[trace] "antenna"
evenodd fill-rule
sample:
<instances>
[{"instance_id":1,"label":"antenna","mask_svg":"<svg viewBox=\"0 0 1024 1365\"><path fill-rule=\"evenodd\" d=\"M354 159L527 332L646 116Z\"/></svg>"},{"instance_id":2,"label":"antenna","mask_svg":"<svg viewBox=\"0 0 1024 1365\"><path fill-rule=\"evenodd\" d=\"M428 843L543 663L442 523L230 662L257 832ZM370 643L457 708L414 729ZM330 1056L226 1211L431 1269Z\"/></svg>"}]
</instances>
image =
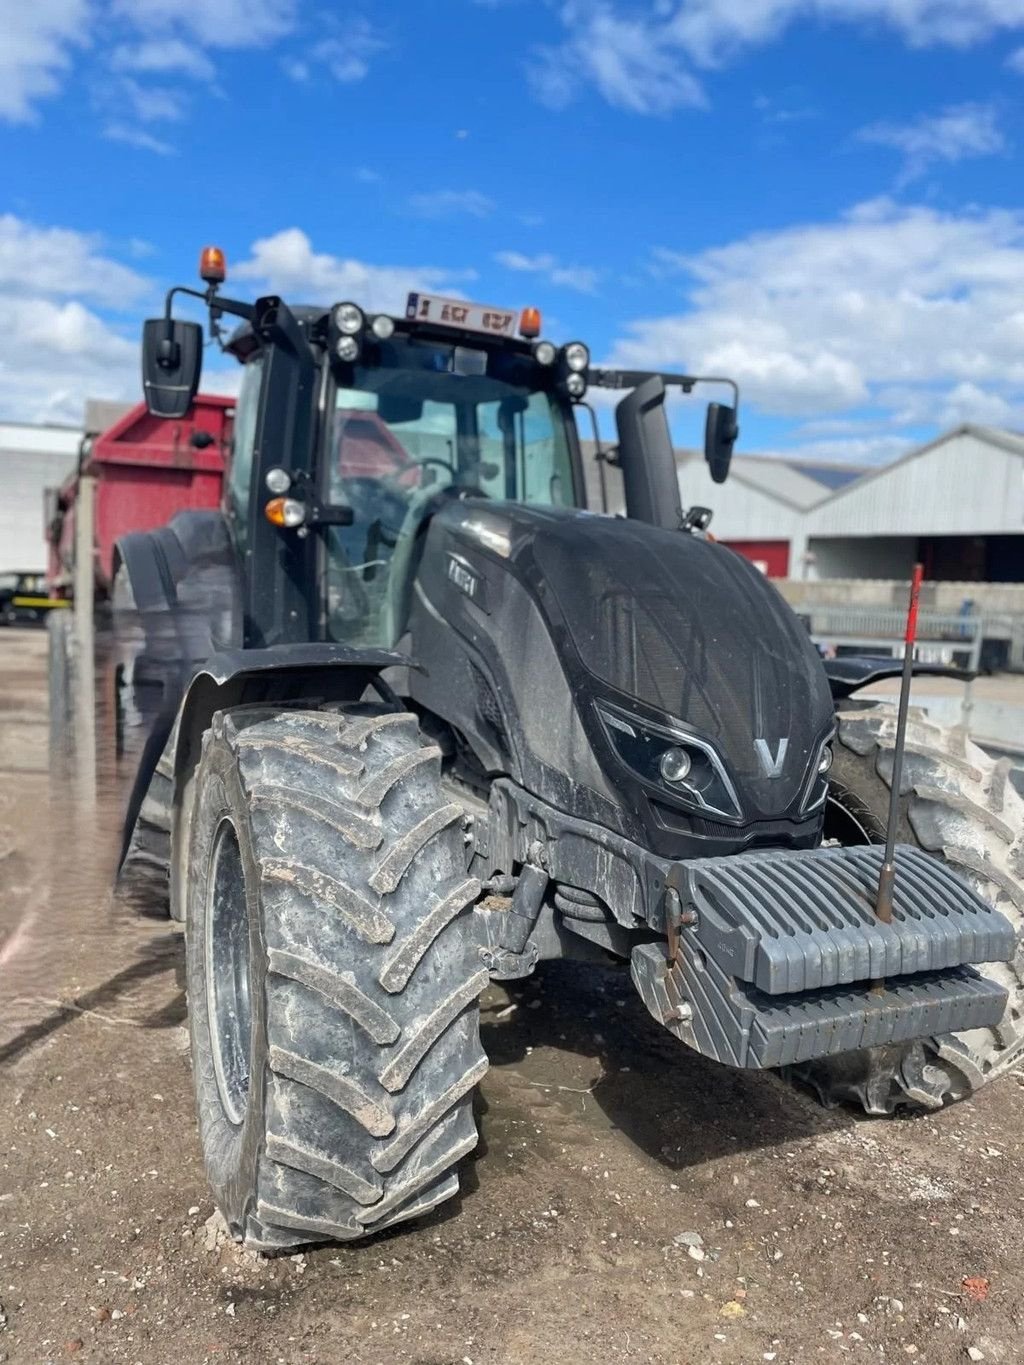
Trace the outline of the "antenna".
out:
<instances>
[{"instance_id":1,"label":"antenna","mask_svg":"<svg viewBox=\"0 0 1024 1365\"><path fill-rule=\"evenodd\" d=\"M890 924L893 916L893 892L895 876L895 842L899 811L899 803L911 682L913 670L919 599L923 576L923 564L917 563L914 567L911 583L905 634L905 647L890 786L890 797L884 857L880 871L875 904L875 916L880 923ZM873 983L874 993L881 993L884 989L884 980Z\"/></svg>"}]
</instances>

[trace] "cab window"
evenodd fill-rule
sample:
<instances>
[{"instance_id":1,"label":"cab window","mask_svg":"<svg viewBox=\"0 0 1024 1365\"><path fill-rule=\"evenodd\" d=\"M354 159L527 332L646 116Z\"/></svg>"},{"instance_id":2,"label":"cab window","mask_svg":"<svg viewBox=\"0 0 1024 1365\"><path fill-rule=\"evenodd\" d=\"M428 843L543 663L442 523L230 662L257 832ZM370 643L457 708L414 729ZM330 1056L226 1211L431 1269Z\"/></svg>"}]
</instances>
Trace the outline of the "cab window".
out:
<instances>
[{"instance_id":1,"label":"cab window","mask_svg":"<svg viewBox=\"0 0 1024 1365\"><path fill-rule=\"evenodd\" d=\"M253 461L259 401L263 372L263 357L260 352L245 364L239 395L235 409L227 487L227 501L233 524L236 541L242 549L247 544Z\"/></svg>"}]
</instances>

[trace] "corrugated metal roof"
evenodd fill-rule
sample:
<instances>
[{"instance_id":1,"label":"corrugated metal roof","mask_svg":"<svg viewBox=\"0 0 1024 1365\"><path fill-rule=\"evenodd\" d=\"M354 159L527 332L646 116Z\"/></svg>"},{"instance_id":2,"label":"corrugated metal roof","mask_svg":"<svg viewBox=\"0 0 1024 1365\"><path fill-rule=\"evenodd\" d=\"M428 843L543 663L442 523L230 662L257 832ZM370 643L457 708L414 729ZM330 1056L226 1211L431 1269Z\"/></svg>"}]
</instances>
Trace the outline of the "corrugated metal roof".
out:
<instances>
[{"instance_id":1,"label":"corrugated metal roof","mask_svg":"<svg viewBox=\"0 0 1024 1365\"><path fill-rule=\"evenodd\" d=\"M733 456L729 478L751 485L770 496L803 510L815 505L828 495L831 485L814 476L814 466L775 457L749 454ZM684 468L691 462L704 460L701 451L676 451L678 464ZM858 477L854 472L850 477Z\"/></svg>"},{"instance_id":2,"label":"corrugated metal roof","mask_svg":"<svg viewBox=\"0 0 1024 1365\"><path fill-rule=\"evenodd\" d=\"M809 511L804 525L808 536L878 536L1024 534L1024 484L1020 462L1024 455L1024 437L992 428L964 425L839 489Z\"/></svg>"}]
</instances>

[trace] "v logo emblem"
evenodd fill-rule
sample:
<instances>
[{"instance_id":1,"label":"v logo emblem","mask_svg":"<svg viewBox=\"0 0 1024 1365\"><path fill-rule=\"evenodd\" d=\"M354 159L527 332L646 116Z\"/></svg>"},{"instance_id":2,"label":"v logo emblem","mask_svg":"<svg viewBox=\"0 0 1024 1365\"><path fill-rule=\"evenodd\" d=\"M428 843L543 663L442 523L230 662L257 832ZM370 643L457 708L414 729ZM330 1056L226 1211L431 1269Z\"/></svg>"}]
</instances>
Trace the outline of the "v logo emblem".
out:
<instances>
[{"instance_id":1,"label":"v logo emblem","mask_svg":"<svg viewBox=\"0 0 1024 1365\"><path fill-rule=\"evenodd\" d=\"M771 779L776 778L781 775L788 747L789 739L784 737L778 741L777 753L773 757L767 741L762 738L755 739L754 745L758 760L765 777Z\"/></svg>"}]
</instances>

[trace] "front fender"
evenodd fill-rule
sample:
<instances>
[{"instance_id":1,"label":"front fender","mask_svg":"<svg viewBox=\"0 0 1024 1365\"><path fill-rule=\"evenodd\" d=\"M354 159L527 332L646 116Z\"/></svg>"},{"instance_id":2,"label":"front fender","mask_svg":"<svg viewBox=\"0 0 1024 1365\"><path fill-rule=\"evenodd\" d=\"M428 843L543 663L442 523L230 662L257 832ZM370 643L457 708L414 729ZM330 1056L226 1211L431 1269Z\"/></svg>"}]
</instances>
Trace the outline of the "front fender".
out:
<instances>
[{"instance_id":1,"label":"front fender","mask_svg":"<svg viewBox=\"0 0 1024 1365\"><path fill-rule=\"evenodd\" d=\"M885 656L869 656L852 655L822 661L834 701L841 702L863 687L888 678L901 676L903 669L903 660ZM964 682L970 681L975 675L951 665L915 662L913 666L913 676L935 676L952 677Z\"/></svg>"},{"instance_id":2,"label":"front fender","mask_svg":"<svg viewBox=\"0 0 1024 1365\"><path fill-rule=\"evenodd\" d=\"M155 718L142 753L129 802L122 842L121 869L130 857L137 822L163 753L167 750L165 773L171 780L169 796L163 798L164 809L158 823L171 833L172 850L182 791L199 756L203 734L216 711L251 703L285 704L298 702L357 701L372 685L385 700L394 700L394 694L380 675L385 669L415 666L407 656L385 649L361 650L333 643L311 643L246 650L228 650L209 657L192 675L177 706L166 704Z\"/></svg>"},{"instance_id":3,"label":"front fender","mask_svg":"<svg viewBox=\"0 0 1024 1365\"><path fill-rule=\"evenodd\" d=\"M415 666L408 656L388 649L359 649L335 643L282 644L258 649L224 651L212 656L193 675L182 698L174 760L176 787L197 761L202 735L216 711L244 704L309 701L356 701L373 684L386 700L394 696L379 676L384 669Z\"/></svg>"}]
</instances>

